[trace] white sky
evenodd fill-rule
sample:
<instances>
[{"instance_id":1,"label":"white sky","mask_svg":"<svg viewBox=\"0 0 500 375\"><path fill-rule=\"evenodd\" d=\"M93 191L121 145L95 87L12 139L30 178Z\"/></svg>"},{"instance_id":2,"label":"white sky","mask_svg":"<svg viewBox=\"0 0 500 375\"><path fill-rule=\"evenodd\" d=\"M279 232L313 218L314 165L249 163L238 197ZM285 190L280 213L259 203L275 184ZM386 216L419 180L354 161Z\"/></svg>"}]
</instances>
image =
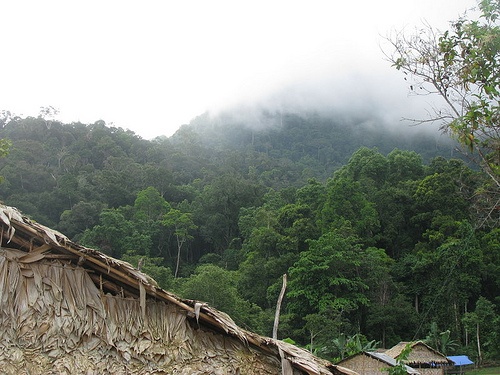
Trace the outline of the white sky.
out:
<instances>
[{"instance_id":1,"label":"white sky","mask_svg":"<svg viewBox=\"0 0 500 375\"><path fill-rule=\"evenodd\" d=\"M285 92L301 102L362 108L367 103L396 121L415 106L414 98L408 98L403 79L384 59L380 46L382 39L395 29L407 28L410 32L424 20L441 29L448 28L448 23L476 4L476 0L309 0L297 1L141 0L88 0L84 1L62 0L0 0L0 109L10 110L16 114L37 116L41 106L52 106L60 110L59 119L66 122L80 121L90 124L100 119L135 132L145 138L173 134L179 127L205 111L219 109L240 103L264 102L277 92ZM295 105L289 98L287 106Z\"/></svg>"}]
</instances>

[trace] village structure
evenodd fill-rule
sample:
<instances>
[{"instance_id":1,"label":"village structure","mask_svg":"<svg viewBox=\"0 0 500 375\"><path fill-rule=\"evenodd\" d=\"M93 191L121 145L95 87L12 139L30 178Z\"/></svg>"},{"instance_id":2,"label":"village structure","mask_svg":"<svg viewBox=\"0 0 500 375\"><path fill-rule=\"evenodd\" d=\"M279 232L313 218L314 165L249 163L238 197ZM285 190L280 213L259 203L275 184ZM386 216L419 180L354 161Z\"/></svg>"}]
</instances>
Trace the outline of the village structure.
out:
<instances>
[{"instance_id":1,"label":"village structure","mask_svg":"<svg viewBox=\"0 0 500 375\"><path fill-rule=\"evenodd\" d=\"M159 287L154 280L127 263L110 257L98 251L76 244L63 235L31 220L15 208L0 204L0 359L0 367L5 374L187 374L246 374L325 375L388 374L387 369L397 364L397 358L408 343L401 343L383 353L363 352L348 358L335 365L293 345L256 334L238 327L228 315L202 302L183 299ZM408 375L442 375L445 367L454 363L424 343L419 341L410 344L412 350L405 363Z\"/></svg>"},{"instance_id":2,"label":"village structure","mask_svg":"<svg viewBox=\"0 0 500 375\"><path fill-rule=\"evenodd\" d=\"M444 375L447 368L454 365L453 361L421 341L413 342L401 342L386 351L380 352L362 352L344 359L338 365L345 367L365 375L379 375L388 374L388 370L398 364L398 359L404 363L407 375ZM403 351L408 345L411 349L408 356L405 360L400 357Z\"/></svg>"},{"instance_id":3,"label":"village structure","mask_svg":"<svg viewBox=\"0 0 500 375\"><path fill-rule=\"evenodd\" d=\"M397 365L397 361L383 353L375 352L362 352L345 358L338 364L353 370L360 374L381 375L387 375L390 368ZM419 375L420 373L416 370L408 366L404 366L408 375Z\"/></svg>"},{"instance_id":4,"label":"village structure","mask_svg":"<svg viewBox=\"0 0 500 375\"><path fill-rule=\"evenodd\" d=\"M452 361L442 354L421 341L414 342L401 342L385 352L386 355L392 358L397 359L408 344L411 348L408 358L403 362L407 365L418 371L422 375L440 375L444 374L447 367L454 364Z\"/></svg>"}]
</instances>

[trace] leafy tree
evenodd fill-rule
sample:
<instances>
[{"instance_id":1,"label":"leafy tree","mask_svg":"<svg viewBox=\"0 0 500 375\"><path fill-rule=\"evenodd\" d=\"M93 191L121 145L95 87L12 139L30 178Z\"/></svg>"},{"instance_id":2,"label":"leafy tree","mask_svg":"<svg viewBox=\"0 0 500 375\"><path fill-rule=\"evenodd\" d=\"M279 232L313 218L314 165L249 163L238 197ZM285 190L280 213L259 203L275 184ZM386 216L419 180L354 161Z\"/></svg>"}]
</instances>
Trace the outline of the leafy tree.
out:
<instances>
[{"instance_id":1,"label":"leafy tree","mask_svg":"<svg viewBox=\"0 0 500 375\"><path fill-rule=\"evenodd\" d=\"M262 310L255 305L244 300L239 294L236 287L238 275L237 271L229 271L212 264L204 264L197 267L193 275L186 279L184 281L180 288L181 295L187 298L203 301L218 309L227 313L234 319L236 323L250 328L258 332L262 332Z\"/></svg>"},{"instance_id":2,"label":"leafy tree","mask_svg":"<svg viewBox=\"0 0 500 375\"><path fill-rule=\"evenodd\" d=\"M498 63L500 50L500 28L498 24L500 13L500 2L496 0L482 0L478 2L480 13L479 19L468 19L464 17L452 22L450 29L442 33L429 26L410 36L400 33L389 39L394 51L386 56L395 68L402 71L413 80L410 85L410 89L413 93L426 95L435 94L441 98L443 105L436 106L430 119L417 122L434 121L441 122L443 130L450 133L463 147L466 152L474 152L478 157L478 163L494 182L496 187L496 205L498 205L500 186L500 146L499 137L500 127L499 123L500 99L500 67Z\"/></svg>"},{"instance_id":3,"label":"leafy tree","mask_svg":"<svg viewBox=\"0 0 500 375\"><path fill-rule=\"evenodd\" d=\"M353 180L361 183L364 187L368 187L370 189L376 186L380 187L386 181L388 170L388 160L376 149L371 149L366 147L362 147L354 152L346 165L336 172L336 176L341 177L348 177Z\"/></svg>"},{"instance_id":4,"label":"leafy tree","mask_svg":"<svg viewBox=\"0 0 500 375\"><path fill-rule=\"evenodd\" d=\"M457 221L448 216L436 216L433 220L431 226L424 234L424 239L415 245L414 251L403 258L399 264L397 273L404 273L397 277L398 281L406 283L406 292L414 296L416 309L423 317L430 316L429 325L433 320L441 327L447 327L451 331L453 340L461 341L461 318L468 303L480 290L482 262L480 249L473 229L468 221ZM421 324L415 335L419 334L422 324Z\"/></svg>"},{"instance_id":5,"label":"leafy tree","mask_svg":"<svg viewBox=\"0 0 500 375\"><path fill-rule=\"evenodd\" d=\"M10 150L11 145L12 147L12 143L10 140L6 139L0 139L0 157L2 158L8 155Z\"/></svg>"},{"instance_id":6,"label":"leafy tree","mask_svg":"<svg viewBox=\"0 0 500 375\"><path fill-rule=\"evenodd\" d=\"M386 182L393 184L404 181L421 179L424 173L424 167L421 155L413 151L395 149L387 155L388 170L388 174Z\"/></svg>"},{"instance_id":7,"label":"leafy tree","mask_svg":"<svg viewBox=\"0 0 500 375\"><path fill-rule=\"evenodd\" d=\"M173 230L173 235L175 236L177 245L177 257L175 270L174 277L177 278L178 276L180 261L181 254L181 250L184 244L193 238L191 231L197 228L192 219L192 214L187 212L181 212L180 210L172 208L164 215L162 223L164 226Z\"/></svg>"},{"instance_id":8,"label":"leafy tree","mask_svg":"<svg viewBox=\"0 0 500 375\"><path fill-rule=\"evenodd\" d=\"M146 226L157 220L161 219L164 214L170 209L170 206L160 194L156 188L151 186L138 193L134 203L134 207L135 211L134 216L135 220L144 222Z\"/></svg>"},{"instance_id":9,"label":"leafy tree","mask_svg":"<svg viewBox=\"0 0 500 375\"><path fill-rule=\"evenodd\" d=\"M456 349L459 345L459 343L451 338L451 331L447 330L440 333L436 322L432 322L431 324L429 333L424 341L430 346L436 349L441 353L446 355L450 355L452 351Z\"/></svg>"},{"instance_id":10,"label":"leafy tree","mask_svg":"<svg viewBox=\"0 0 500 375\"><path fill-rule=\"evenodd\" d=\"M326 196L326 186L315 179L309 179L306 184L297 190L297 203L303 205L307 205L311 210L317 214L322 206L324 205Z\"/></svg>"},{"instance_id":11,"label":"leafy tree","mask_svg":"<svg viewBox=\"0 0 500 375\"><path fill-rule=\"evenodd\" d=\"M244 241L240 249L244 259L240 264L240 276L238 288L243 297L263 308L270 308L274 306L281 288L281 277L296 260L299 252L305 244L306 238L311 232L314 225L311 219L309 207L301 205L286 204L294 199L286 196L292 192L271 190L262 198L265 202L261 207L241 208L238 224Z\"/></svg>"},{"instance_id":12,"label":"leafy tree","mask_svg":"<svg viewBox=\"0 0 500 375\"><path fill-rule=\"evenodd\" d=\"M423 179L419 180L415 191L412 198L413 202L414 215L411 219L412 224L418 227L421 233L431 226L432 221L435 220L436 216L445 215L460 220L472 218L469 210L470 200L473 195L475 184L473 172L468 168L460 160L437 158L431 162L428 173Z\"/></svg>"},{"instance_id":13,"label":"leafy tree","mask_svg":"<svg viewBox=\"0 0 500 375\"><path fill-rule=\"evenodd\" d=\"M0 158L2 158L6 157L9 153L12 143L10 140L6 139L0 139ZM2 176L0 176L0 181L1 183L4 179L4 177Z\"/></svg>"},{"instance_id":14,"label":"leafy tree","mask_svg":"<svg viewBox=\"0 0 500 375\"><path fill-rule=\"evenodd\" d=\"M234 238L239 238L238 223L238 215L242 207L251 207L260 203L260 198L264 192L262 186L258 185L256 181L252 181L236 175L232 173L226 173L216 177L208 184L206 184L201 192L195 200L193 212L201 234L204 238L213 248L213 252L221 254Z\"/></svg>"},{"instance_id":15,"label":"leafy tree","mask_svg":"<svg viewBox=\"0 0 500 375\"><path fill-rule=\"evenodd\" d=\"M61 215L58 227L59 230L71 238L78 236L77 239L86 230L91 228L98 224L100 214L103 209L103 203L96 201L91 202L81 201L72 206L71 210L65 210Z\"/></svg>"},{"instance_id":16,"label":"leafy tree","mask_svg":"<svg viewBox=\"0 0 500 375\"><path fill-rule=\"evenodd\" d=\"M500 228L495 228L490 231L479 233L479 245L482 251L483 263L484 264L482 281L481 284L481 295L490 300L493 300L500 295Z\"/></svg>"},{"instance_id":17,"label":"leafy tree","mask_svg":"<svg viewBox=\"0 0 500 375\"><path fill-rule=\"evenodd\" d=\"M367 243L373 243L374 235L378 232L380 225L378 218L378 214L373 203L369 201L367 195L363 192L363 188L362 184L349 178L340 177L336 177L327 183L327 199L322 209L322 230L325 232L332 228L340 228L346 223L351 226L360 239L366 240Z\"/></svg>"},{"instance_id":18,"label":"leafy tree","mask_svg":"<svg viewBox=\"0 0 500 375\"><path fill-rule=\"evenodd\" d=\"M482 296L476 302L475 310L464 315L463 320L465 327L472 335L474 337L476 353L479 366L483 361L485 359L492 359L499 354L500 334L499 326L500 322L500 316L496 313L494 304Z\"/></svg>"},{"instance_id":19,"label":"leafy tree","mask_svg":"<svg viewBox=\"0 0 500 375\"><path fill-rule=\"evenodd\" d=\"M362 352L371 351L375 351L380 343L374 340L369 341L363 334L357 333L351 336L347 336L347 335L343 333L338 337L332 340L333 347L338 355L338 357L334 359L334 362L337 362L345 358L356 354Z\"/></svg>"},{"instance_id":20,"label":"leafy tree","mask_svg":"<svg viewBox=\"0 0 500 375\"><path fill-rule=\"evenodd\" d=\"M362 246L349 228L344 228L331 231L323 235L317 240L310 241L309 250L301 252L300 257L290 270L290 279L288 295L289 299L288 309L300 319L312 314L319 314L326 317L332 312L339 317L344 316L350 316L361 307L370 304L367 294L368 286L360 276L360 269L362 268L365 252Z\"/></svg>"},{"instance_id":21,"label":"leafy tree","mask_svg":"<svg viewBox=\"0 0 500 375\"><path fill-rule=\"evenodd\" d=\"M383 249L373 247L369 247L364 252L362 265L359 270L359 274L368 287L367 295L370 301L369 306L361 310L361 326L364 333L380 341L385 348L388 341L392 342L398 334L401 329L407 329L407 325L411 325L412 319L411 309L409 305L403 301L392 277L392 268L395 262L392 258L389 257ZM404 316L404 325L401 320L402 316Z\"/></svg>"},{"instance_id":22,"label":"leafy tree","mask_svg":"<svg viewBox=\"0 0 500 375\"><path fill-rule=\"evenodd\" d=\"M390 347L400 342L413 338L413 332L417 332L418 324L421 320L410 301L403 292L405 287L401 284L389 285L385 294L381 294L378 299L374 299L368 309L366 320L366 327L362 330L368 337L380 340L382 347Z\"/></svg>"},{"instance_id":23,"label":"leafy tree","mask_svg":"<svg viewBox=\"0 0 500 375\"><path fill-rule=\"evenodd\" d=\"M165 250L168 243L168 234L162 221L165 215L171 208L170 204L162 197L157 189L151 186L138 192L134 202L132 220L136 228L142 233L148 235L151 239L153 246L150 255L155 257L160 256L166 257Z\"/></svg>"},{"instance_id":24,"label":"leafy tree","mask_svg":"<svg viewBox=\"0 0 500 375\"><path fill-rule=\"evenodd\" d=\"M296 252L292 251L297 245L292 241L288 241L287 237L280 234L273 228L256 227L250 237L242 246L242 251L246 252L245 259L241 264L239 268L241 275L238 287L242 296L254 303L264 308L271 307L275 304L279 291L280 284L279 279L280 275L286 272L296 258ZM268 294L272 285L276 285L276 294L269 298Z\"/></svg>"},{"instance_id":25,"label":"leafy tree","mask_svg":"<svg viewBox=\"0 0 500 375\"><path fill-rule=\"evenodd\" d=\"M151 240L149 236L140 232L135 228L134 223L126 218L125 209L106 209L101 212L99 219L99 223L91 229L87 229L83 234L80 240L85 245L96 247L105 253L117 258L121 258L123 254L130 250L134 250L141 255L149 254L151 246Z\"/></svg>"},{"instance_id":26,"label":"leafy tree","mask_svg":"<svg viewBox=\"0 0 500 375\"><path fill-rule=\"evenodd\" d=\"M133 250L129 250L122 256L122 260L126 261L128 262L153 278L158 284L162 288L168 290L174 288L174 284L173 275L171 269L162 265L163 261L163 258L155 257L150 257L142 255L137 254L137 252Z\"/></svg>"}]
</instances>

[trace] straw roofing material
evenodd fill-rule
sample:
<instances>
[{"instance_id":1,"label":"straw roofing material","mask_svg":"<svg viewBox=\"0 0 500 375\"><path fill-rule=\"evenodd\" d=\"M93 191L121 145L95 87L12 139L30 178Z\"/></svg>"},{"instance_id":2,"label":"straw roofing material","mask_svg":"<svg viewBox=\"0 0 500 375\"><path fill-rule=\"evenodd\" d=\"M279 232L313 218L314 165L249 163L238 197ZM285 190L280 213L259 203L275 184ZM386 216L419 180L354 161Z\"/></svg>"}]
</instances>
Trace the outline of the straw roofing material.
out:
<instances>
[{"instance_id":1,"label":"straw roofing material","mask_svg":"<svg viewBox=\"0 0 500 375\"><path fill-rule=\"evenodd\" d=\"M353 371L332 364L294 346L244 330L236 325L229 316L201 302L182 299L158 287L155 281L125 262L114 259L95 250L80 246L61 234L30 220L13 207L0 205L0 327L0 367L5 374L79 373L156 374L280 374L282 360L287 374L337 374L356 375Z\"/></svg>"},{"instance_id":2,"label":"straw roofing material","mask_svg":"<svg viewBox=\"0 0 500 375\"><path fill-rule=\"evenodd\" d=\"M362 375L364 374L377 375L388 375L388 369L397 365L396 360L382 353L372 352L361 352L346 358L339 362L339 365L352 369ZM406 373L410 375L421 375L418 371L408 366L405 365Z\"/></svg>"},{"instance_id":3,"label":"straw roofing material","mask_svg":"<svg viewBox=\"0 0 500 375\"><path fill-rule=\"evenodd\" d=\"M421 341L414 342L401 342L385 352L386 355L395 359L399 356L408 343L411 347L411 351L405 363L413 367L418 366L416 365L430 364L451 365L452 363L448 358L436 350Z\"/></svg>"}]
</instances>

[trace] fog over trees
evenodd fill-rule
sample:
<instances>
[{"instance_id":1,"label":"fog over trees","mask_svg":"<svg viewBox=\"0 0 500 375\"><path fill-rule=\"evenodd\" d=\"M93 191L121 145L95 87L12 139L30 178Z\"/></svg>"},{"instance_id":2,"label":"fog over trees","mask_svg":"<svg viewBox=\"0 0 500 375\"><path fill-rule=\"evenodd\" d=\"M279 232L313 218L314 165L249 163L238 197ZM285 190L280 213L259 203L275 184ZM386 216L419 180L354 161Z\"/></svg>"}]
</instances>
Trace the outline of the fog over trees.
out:
<instances>
[{"instance_id":1,"label":"fog over trees","mask_svg":"<svg viewBox=\"0 0 500 375\"><path fill-rule=\"evenodd\" d=\"M396 33L387 63L403 73L402 82L412 92L435 95L444 101L444 109L431 102L429 119L415 120L423 125L411 127L394 120L393 112L407 109L391 106L393 82L386 82L387 95L356 95L365 87L361 78L358 85L342 85L343 78L333 77L337 90L331 96L304 96L322 77L305 80L296 93L290 85L280 94L200 114L169 137L162 135L150 140L101 120L91 123L59 121L55 107L43 107L38 117L17 115L4 109L0 114L0 199L42 224L62 232L75 241L135 265L156 280L160 286L183 297L202 300L230 315L238 325L266 336L272 335L276 304L282 289L283 275L287 275L287 288L282 302L278 338L293 342L334 362L365 349L387 348L401 341L422 340L446 355L467 354L479 364L500 359L500 313L499 96L499 0L480 0L478 13L455 20L444 33L430 27L416 34ZM141 119L140 126L150 126L149 120Z\"/></svg>"},{"instance_id":2,"label":"fog over trees","mask_svg":"<svg viewBox=\"0 0 500 375\"><path fill-rule=\"evenodd\" d=\"M230 314L239 325L269 336L284 273L290 278L282 307L278 338L288 338L322 356L335 360L355 349L339 347L339 343L357 342L388 347L401 340L435 338L448 331L453 345L445 348L446 354L458 352L475 356L475 339L471 326L481 318L477 306L489 304L494 321L498 321L500 231L477 215L482 196L476 193L489 184L488 176L464 162L449 139L429 132L418 132L406 137L386 126L358 118L327 116L316 113L263 112L247 121L239 113L226 113L217 117L204 114L170 136L147 141L124 129L108 126L103 122L66 124L41 118L8 118L1 124L0 137L12 141L9 154L0 161L0 194L4 203L17 207L37 221L58 230L81 243L137 265L167 289L185 297L202 299ZM493 328L482 337L485 358L497 357L498 331Z\"/></svg>"}]
</instances>

